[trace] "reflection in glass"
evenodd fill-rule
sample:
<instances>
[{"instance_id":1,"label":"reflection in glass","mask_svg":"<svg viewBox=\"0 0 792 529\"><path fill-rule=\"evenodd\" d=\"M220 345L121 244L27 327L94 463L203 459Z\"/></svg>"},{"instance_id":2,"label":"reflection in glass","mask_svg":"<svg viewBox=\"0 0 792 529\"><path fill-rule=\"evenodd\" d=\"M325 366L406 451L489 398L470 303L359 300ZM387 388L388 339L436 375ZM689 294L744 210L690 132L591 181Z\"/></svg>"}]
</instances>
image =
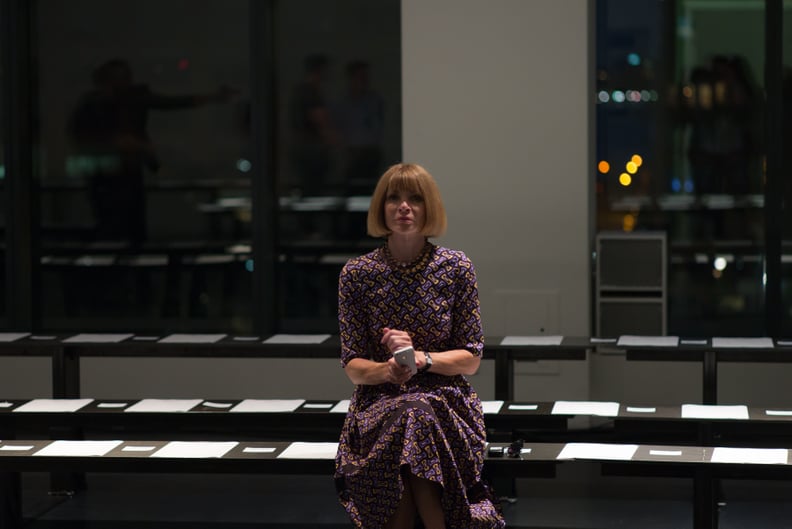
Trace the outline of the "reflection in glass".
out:
<instances>
[{"instance_id":1,"label":"reflection in glass","mask_svg":"<svg viewBox=\"0 0 792 529\"><path fill-rule=\"evenodd\" d=\"M360 0L338 3L319 0L292 0L277 4L276 17L277 111L276 166L279 198L279 329L289 332L337 332L337 284L339 272L346 259L380 243L366 236L366 217L369 197L377 180L387 166L401 160L400 4L394 0L371 2Z\"/></svg>"},{"instance_id":2,"label":"reflection in glass","mask_svg":"<svg viewBox=\"0 0 792 529\"><path fill-rule=\"evenodd\" d=\"M691 0L632 2L628 0L609 0L598 4L597 82L597 161L608 163L608 171L594 168L597 175L597 229L622 231L661 230L667 232L670 258L668 265L669 333L685 335L760 335L764 330L763 263L764 230L763 201L764 120L763 115L764 2L703 2ZM643 159L640 167L628 167L635 154Z\"/></svg>"},{"instance_id":3,"label":"reflection in glass","mask_svg":"<svg viewBox=\"0 0 792 529\"><path fill-rule=\"evenodd\" d=\"M248 139L244 112L249 75L248 2L236 0L230 2L137 0L121 1L77 0L66 3L51 0L39 2L36 21L40 134L37 155L42 186L41 207L43 325L48 328L190 330L213 329L248 331L251 325L249 167L245 165ZM222 46L206 36L223 34ZM247 200L245 209L228 203L234 204Z\"/></svg>"},{"instance_id":4,"label":"reflection in glass","mask_svg":"<svg viewBox=\"0 0 792 529\"><path fill-rule=\"evenodd\" d=\"M0 105L0 292L7 293L6 282L6 254L7 250L6 241L7 216L6 205L5 184L6 166L5 141L3 136L5 129L4 105ZM7 314L6 307L6 295L0 295L0 323L4 320ZM2 88L4 84L0 83L0 101L2 101L4 96ZM0 81L4 73L0 71ZM2 45L0 47L0 54L3 50Z\"/></svg>"},{"instance_id":5,"label":"reflection in glass","mask_svg":"<svg viewBox=\"0 0 792 529\"><path fill-rule=\"evenodd\" d=\"M782 93L783 117L783 162L782 172L784 176L781 187L783 193L782 204L782 225L781 232L782 240L781 275L782 302L783 312L781 317L783 336L792 336L792 178L790 174L792 170L792 39L788 37L792 32L792 4L784 2L783 20L782 24L783 32L782 41L784 45L782 52L782 58L784 67Z\"/></svg>"},{"instance_id":6,"label":"reflection in glass","mask_svg":"<svg viewBox=\"0 0 792 529\"><path fill-rule=\"evenodd\" d=\"M88 184L88 195L94 219L96 239L123 241L138 247L147 240L146 216L146 192L144 182L146 174L156 174L160 168L159 156L148 130L149 112L196 108L207 103L228 101L233 91L223 86L214 93L194 95L166 95L155 92L148 85L136 82L129 63L122 59L113 59L97 67L91 74L92 88L81 96L70 118L68 128L74 147L67 163L67 172L70 176L83 178Z\"/></svg>"}]
</instances>

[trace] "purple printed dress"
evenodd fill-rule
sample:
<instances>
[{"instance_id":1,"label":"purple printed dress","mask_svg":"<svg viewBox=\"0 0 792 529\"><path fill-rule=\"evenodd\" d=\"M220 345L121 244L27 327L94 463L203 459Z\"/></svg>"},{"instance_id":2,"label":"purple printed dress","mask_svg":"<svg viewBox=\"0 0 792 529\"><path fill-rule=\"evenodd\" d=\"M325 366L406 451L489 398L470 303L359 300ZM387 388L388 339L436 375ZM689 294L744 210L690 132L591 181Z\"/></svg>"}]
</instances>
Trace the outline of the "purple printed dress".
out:
<instances>
[{"instance_id":1,"label":"purple printed dress","mask_svg":"<svg viewBox=\"0 0 792 529\"><path fill-rule=\"evenodd\" d=\"M380 529L393 514L400 500L403 487L401 470L404 466L414 475L434 481L442 486L442 503L448 527L454 529L492 529L505 527L499 504L482 476L486 432L479 397L463 375L447 376L422 371L403 384L356 385L340 437L335 476L340 500L357 528ZM341 271L339 282L339 316L343 366L356 357L386 362L391 355L380 341L384 327L408 331L417 350L440 351L463 348L478 356L482 355L483 343L476 278L473 265L463 252L432 245L428 262L417 270L405 271L389 265L381 248L350 260Z\"/></svg>"}]
</instances>

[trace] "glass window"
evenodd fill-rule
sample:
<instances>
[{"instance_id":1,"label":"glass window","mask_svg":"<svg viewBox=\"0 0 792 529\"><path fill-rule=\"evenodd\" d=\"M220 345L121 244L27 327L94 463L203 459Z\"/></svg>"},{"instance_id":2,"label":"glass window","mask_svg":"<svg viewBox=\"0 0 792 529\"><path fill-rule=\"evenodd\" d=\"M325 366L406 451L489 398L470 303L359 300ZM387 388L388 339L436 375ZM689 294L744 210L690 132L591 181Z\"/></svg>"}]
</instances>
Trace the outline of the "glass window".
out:
<instances>
[{"instance_id":1,"label":"glass window","mask_svg":"<svg viewBox=\"0 0 792 529\"><path fill-rule=\"evenodd\" d=\"M0 103L0 292L5 294L0 294L0 323L4 322L7 316L6 304L7 302L5 293L7 293L6 282L6 271L7 247L6 242L7 220L5 185L6 165L5 163L6 157L5 153L6 145L4 137L5 126L6 128L4 112L5 105ZM0 102L3 101L3 72L0 70ZM0 54L3 50L2 45L0 42Z\"/></svg>"},{"instance_id":2,"label":"glass window","mask_svg":"<svg viewBox=\"0 0 792 529\"><path fill-rule=\"evenodd\" d=\"M785 1L783 15L783 44L782 57L784 68L783 73L782 96L783 113L782 180L782 223L781 234L782 238L781 275L782 302L783 312L780 319L782 323L782 335L787 336L792 336L792 39L788 36L792 34L792 3Z\"/></svg>"},{"instance_id":3,"label":"glass window","mask_svg":"<svg viewBox=\"0 0 792 529\"><path fill-rule=\"evenodd\" d=\"M68 2L42 0L37 7L35 23L39 122L37 160L40 182L42 276L41 287L42 327L49 329L221 330L243 332L251 329L251 221L248 117L249 83L249 2L242 0L113 0L75 0Z\"/></svg>"},{"instance_id":4,"label":"glass window","mask_svg":"<svg viewBox=\"0 0 792 529\"><path fill-rule=\"evenodd\" d=\"M278 270L279 328L285 332L337 331L337 281L340 270L347 258L363 253L380 243L366 236L366 216L370 195L378 178L387 166L401 160L401 96L400 5L399 0L327 2L323 0L289 0L275 4L277 119L275 153L279 203Z\"/></svg>"},{"instance_id":5,"label":"glass window","mask_svg":"<svg viewBox=\"0 0 792 529\"><path fill-rule=\"evenodd\" d=\"M668 333L684 335L761 335L765 329L763 285L764 256L763 167L765 148L763 123L764 1L706 2L691 0L633 2L629 0L610 0L598 3L597 84L597 229L625 231L658 230L668 234Z\"/></svg>"}]
</instances>

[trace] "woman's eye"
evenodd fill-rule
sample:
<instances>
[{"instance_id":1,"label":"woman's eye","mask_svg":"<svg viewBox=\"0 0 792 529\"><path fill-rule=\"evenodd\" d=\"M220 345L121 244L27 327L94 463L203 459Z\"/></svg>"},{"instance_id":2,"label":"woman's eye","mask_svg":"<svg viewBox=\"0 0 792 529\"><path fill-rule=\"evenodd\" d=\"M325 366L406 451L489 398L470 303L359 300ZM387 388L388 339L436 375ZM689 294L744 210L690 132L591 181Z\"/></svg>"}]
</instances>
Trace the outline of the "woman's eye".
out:
<instances>
[{"instance_id":1,"label":"woman's eye","mask_svg":"<svg viewBox=\"0 0 792 529\"><path fill-rule=\"evenodd\" d=\"M410 201L416 203L424 202L423 201L423 197L419 195L413 195L410 197Z\"/></svg>"}]
</instances>

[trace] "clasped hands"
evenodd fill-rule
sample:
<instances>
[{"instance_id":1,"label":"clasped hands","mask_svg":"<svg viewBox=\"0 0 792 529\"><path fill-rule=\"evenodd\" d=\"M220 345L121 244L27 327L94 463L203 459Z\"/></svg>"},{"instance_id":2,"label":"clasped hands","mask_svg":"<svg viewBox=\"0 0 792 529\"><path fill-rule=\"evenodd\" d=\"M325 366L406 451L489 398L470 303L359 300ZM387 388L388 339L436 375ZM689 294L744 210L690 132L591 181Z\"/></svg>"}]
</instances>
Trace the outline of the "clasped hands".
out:
<instances>
[{"instance_id":1,"label":"clasped hands","mask_svg":"<svg viewBox=\"0 0 792 529\"><path fill-rule=\"evenodd\" d=\"M386 328L383 329L383 334L381 341L391 353L399 349L413 345L412 339L407 332L395 329ZM386 376L387 382L400 385L405 383L413 376L409 368L398 364L392 356L387 362L387 372ZM426 356L421 352L415 350L415 361L419 371L422 369L426 362Z\"/></svg>"}]
</instances>

